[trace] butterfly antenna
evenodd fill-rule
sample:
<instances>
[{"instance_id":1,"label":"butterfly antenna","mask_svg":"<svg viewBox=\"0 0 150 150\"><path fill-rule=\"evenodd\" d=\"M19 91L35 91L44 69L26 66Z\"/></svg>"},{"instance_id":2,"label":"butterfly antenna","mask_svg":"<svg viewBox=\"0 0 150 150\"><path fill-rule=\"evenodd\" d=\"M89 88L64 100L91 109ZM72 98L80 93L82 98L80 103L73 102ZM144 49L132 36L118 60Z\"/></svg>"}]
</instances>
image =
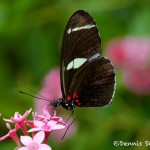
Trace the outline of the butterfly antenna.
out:
<instances>
[{"instance_id":1,"label":"butterfly antenna","mask_svg":"<svg viewBox=\"0 0 150 150\"><path fill-rule=\"evenodd\" d=\"M49 99L45 98L32 95L22 91L19 91L19 93L24 94L30 96L34 98L41 99L47 101L51 101Z\"/></svg>"},{"instance_id":2,"label":"butterfly antenna","mask_svg":"<svg viewBox=\"0 0 150 150\"><path fill-rule=\"evenodd\" d=\"M47 98L33 90L23 84L22 82L18 81L19 84L24 87L30 91L31 91L37 95L41 97L43 97L38 99L42 99L42 98L46 100L46 99L49 100ZM20 91L20 93L25 93L23 94L29 95L33 97L34 97L34 96L24 92ZM36 96L35 95L35 97L36 97Z\"/></svg>"}]
</instances>

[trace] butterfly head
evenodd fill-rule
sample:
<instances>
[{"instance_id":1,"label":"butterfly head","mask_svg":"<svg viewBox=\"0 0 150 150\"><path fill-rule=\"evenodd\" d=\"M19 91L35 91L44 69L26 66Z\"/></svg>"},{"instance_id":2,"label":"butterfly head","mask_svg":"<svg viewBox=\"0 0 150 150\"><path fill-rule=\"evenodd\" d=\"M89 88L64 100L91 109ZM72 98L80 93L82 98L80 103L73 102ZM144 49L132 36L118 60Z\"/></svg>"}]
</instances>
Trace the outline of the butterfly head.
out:
<instances>
[{"instance_id":1,"label":"butterfly head","mask_svg":"<svg viewBox=\"0 0 150 150\"><path fill-rule=\"evenodd\" d=\"M51 106L57 107L61 105L62 107L68 110L74 110L76 106L76 103L73 101L75 100L69 101L66 99L59 99L51 101L50 105L53 105Z\"/></svg>"}]
</instances>

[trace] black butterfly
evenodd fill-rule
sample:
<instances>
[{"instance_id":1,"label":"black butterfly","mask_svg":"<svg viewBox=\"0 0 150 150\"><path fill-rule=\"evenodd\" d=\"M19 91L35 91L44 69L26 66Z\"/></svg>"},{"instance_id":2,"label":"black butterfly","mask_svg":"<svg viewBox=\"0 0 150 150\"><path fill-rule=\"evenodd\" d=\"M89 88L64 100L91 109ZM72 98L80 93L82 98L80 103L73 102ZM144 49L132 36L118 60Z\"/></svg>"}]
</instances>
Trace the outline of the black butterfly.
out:
<instances>
[{"instance_id":1,"label":"black butterfly","mask_svg":"<svg viewBox=\"0 0 150 150\"><path fill-rule=\"evenodd\" d=\"M56 107L60 105L65 108L73 111L76 106L81 107L99 107L104 106L110 104L114 95L115 87L115 74L114 69L109 59L102 57L101 52L101 41L96 24L91 16L87 12L80 10L73 14L68 23L65 30L63 37L61 53L61 87L63 98L51 101L52 106Z\"/></svg>"}]
</instances>

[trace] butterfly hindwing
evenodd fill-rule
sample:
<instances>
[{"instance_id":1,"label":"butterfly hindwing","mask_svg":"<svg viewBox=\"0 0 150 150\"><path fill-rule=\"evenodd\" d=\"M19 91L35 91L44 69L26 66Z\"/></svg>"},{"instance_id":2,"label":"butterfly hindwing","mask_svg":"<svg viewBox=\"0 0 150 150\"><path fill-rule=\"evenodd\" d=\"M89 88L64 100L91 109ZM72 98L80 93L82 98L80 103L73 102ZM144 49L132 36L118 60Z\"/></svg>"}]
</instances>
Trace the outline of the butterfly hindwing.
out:
<instances>
[{"instance_id":1,"label":"butterfly hindwing","mask_svg":"<svg viewBox=\"0 0 150 150\"><path fill-rule=\"evenodd\" d=\"M110 61L107 59L103 57L99 57L95 59L94 59L88 63L79 68L72 81L72 84L69 93L71 95L75 94L72 92L74 92L77 94L79 102L78 104L80 104L77 106L84 107L95 107L108 105L111 101L114 93L115 85L115 76L114 69Z\"/></svg>"}]
</instances>

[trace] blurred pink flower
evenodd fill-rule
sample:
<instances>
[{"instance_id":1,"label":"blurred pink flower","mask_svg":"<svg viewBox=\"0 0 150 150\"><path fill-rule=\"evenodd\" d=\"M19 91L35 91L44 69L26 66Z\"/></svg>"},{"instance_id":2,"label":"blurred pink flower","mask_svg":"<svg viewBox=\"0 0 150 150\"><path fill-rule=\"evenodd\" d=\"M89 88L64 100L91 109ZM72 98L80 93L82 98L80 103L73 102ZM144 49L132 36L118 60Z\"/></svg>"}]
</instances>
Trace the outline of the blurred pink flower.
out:
<instances>
[{"instance_id":1,"label":"blurred pink flower","mask_svg":"<svg viewBox=\"0 0 150 150\"><path fill-rule=\"evenodd\" d=\"M21 142L26 146L24 147L18 148L18 150L51 150L51 148L46 144L41 144L45 137L45 133L42 131L38 132L33 138L33 140L31 137L27 136L21 136L20 141L21 139Z\"/></svg>"},{"instance_id":2,"label":"blurred pink flower","mask_svg":"<svg viewBox=\"0 0 150 150\"><path fill-rule=\"evenodd\" d=\"M146 95L146 94L150 93L150 67L149 69L145 68L141 69L138 69L126 70L124 74L123 73L124 77L124 82L125 84L128 88L129 89L137 93L142 95Z\"/></svg>"},{"instance_id":3,"label":"blurred pink flower","mask_svg":"<svg viewBox=\"0 0 150 150\"><path fill-rule=\"evenodd\" d=\"M109 43L108 44L106 48L106 51L108 56L111 60L114 66L119 67L123 66L125 59L126 59L124 50L122 46L121 39L116 39L118 40L113 40Z\"/></svg>"},{"instance_id":4,"label":"blurred pink flower","mask_svg":"<svg viewBox=\"0 0 150 150\"><path fill-rule=\"evenodd\" d=\"M43 83L43 86L41 92L40 90L39 94L51 100L55 100L62 97L61 91L60 80L60 69L58 68L56 68L52 70L45 76ZM49 105L51 103L48 101L40 100L36 99L35 102L36 107L36 111L39 113L43 112L46 118L49 118L49 116L46 111L44 112L44 107L44 106L48 106L47 108L51 115L52 113L53 115L54 111L53 107ZM73 124L69 129L65 137L66 140L70 136L75 133L76 129L76 123L73 123ZM59 138L60 139L64 134L66 130L66 128L63 129L58 132L60 133L55 133L53 137L53 132L52 135L53 138L57 143ZM52 119L53 117L53 120L58 119L54 116L50 118ZM60 115L66 118L69 116L65 117L67 115ZM73 120L71 117L70 120ZM66 123L69 125L69 122Z\"/></svg>"},{"instance_id":5,"label":"blurred pink flower","mask_svg":"<svg viewBox=\"0 0 150 150\"><path fill-rule=\"evenodd\" d=\"M117 67L121 69L123 72L124 81L127 88L134 92L138 94L146 94L150 93L150 39L145 37L138 38L134 37L127 37L123 39L116 39L110 42L106 48L107 53L109 58L111 59L113 64Z\"/></svg>"},{"instance_id":6,"label":"blurred pink flower","mask_svg":"<svg viewBox=\"0 0 150 150\"><path fill-rule=\"evenodd\" d=\"M116 39L110 42L106 48L108 55L108 57L110 57L113 63L116 67L127 68L142 68L147 65L149 64L150 66L150 39L146 38L141 38L127 37L123 39Z\"/></svg>"},{"instance_id":7,"label":"blurred pink flower","mask_svg":"<svg viewBox=\"0 0 150 150\"><path fill-rule=\"evenodd\" d=\"M59 98L62 97L60 85L60 73L59 68L54 68L56 69L51 70L44 78L42 89L39 93L41 95L42 95L50 100L54 100ZM51 103L48 101L43 101L45 100L42 101L37 99L35 100L36 104L35 102L36 109L38 113L42 113L43 111L44 106L47 106ZM49 110L52 114L53 112L53 107L51 106L49 106Z\"/></svg>"}]
</instances>

